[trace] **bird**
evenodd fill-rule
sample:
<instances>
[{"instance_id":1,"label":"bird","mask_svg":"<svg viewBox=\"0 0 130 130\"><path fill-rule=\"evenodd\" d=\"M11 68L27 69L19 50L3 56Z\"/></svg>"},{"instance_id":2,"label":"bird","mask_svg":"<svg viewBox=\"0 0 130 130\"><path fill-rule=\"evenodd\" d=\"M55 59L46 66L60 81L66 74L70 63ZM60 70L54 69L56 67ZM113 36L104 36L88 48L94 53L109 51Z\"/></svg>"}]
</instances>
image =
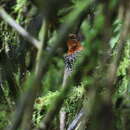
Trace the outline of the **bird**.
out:
<instances>
[{"instance_id":1,"label":"bird","mask_svg":"<svg viewBox=\"0 0 130 130\"><path fill-rule=\"evenodd\" d=\"M68 71L69 75L72 71L73 69L73 66L76 60L79 53L80 52L84 50L84 47L82 46L78 37L76 34L69 34L68 39L66 45L67 43L67 49L68 47L67 53L64 58L65 66L65 70Z\"/></svg>"},{"instance_id":2,"label":"bird","mask_svg":"<svg viewBox=\"0 0 130 130\"><path fill-rule=\"evenodd\" d=\"M66 55L64 57L64 61L65 67L64 72L63 85L61 86L65 86L66 82L66 81L73 71L74 65L76 61L78 58L77 58L80 52L84 50L84 47L82 46L78 37L76 34L71 33L71 34L68 35L68 39L66 44L68 49Z\"/></svg>"}]
</instances>

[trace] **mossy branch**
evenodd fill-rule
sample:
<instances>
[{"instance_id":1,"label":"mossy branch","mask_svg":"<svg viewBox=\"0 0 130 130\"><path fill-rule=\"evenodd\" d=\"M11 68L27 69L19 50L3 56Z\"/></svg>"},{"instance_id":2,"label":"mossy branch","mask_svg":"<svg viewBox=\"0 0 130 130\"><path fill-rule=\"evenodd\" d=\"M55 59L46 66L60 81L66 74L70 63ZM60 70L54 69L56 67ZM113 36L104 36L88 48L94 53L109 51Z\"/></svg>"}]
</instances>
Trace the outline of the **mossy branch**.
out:
<instances>
[{"instance_id":1,"label":"mossy branch","mask_svg":"<svg viewBox=\"0 0 130 130\"><path fill-rule=\"evenodd\" d=\"M22 27L18 24L16 22L2 7L0 7L0 17L6 22L14 29L24 38L27 40L38 49L40 49L41 43L41 42L36 39L32 36Z\"/></svg>"}]
</instances>

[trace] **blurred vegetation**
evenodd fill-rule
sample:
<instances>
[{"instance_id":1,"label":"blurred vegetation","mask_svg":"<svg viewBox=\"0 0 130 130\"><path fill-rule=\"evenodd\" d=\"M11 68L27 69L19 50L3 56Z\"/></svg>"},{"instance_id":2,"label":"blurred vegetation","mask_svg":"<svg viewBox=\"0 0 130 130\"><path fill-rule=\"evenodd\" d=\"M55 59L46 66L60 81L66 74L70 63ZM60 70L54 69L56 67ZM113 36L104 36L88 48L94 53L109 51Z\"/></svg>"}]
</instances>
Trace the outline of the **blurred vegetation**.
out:
<instances>
[{"instance_id":1,"label":"blurred vegetation","mask_svg":"<svg viewBox=\"0 0 130 130\"><path fill-rule=\"evenodd\" d=\"M0 130L4 129L11 130L56 130L60 129L60 121L59 112L63 110L66 114L65 122L65 130L130 130L130 47L130 1L128 0L121 1L121 0L62 0L47 1L43 0L33 0L29 1L25 0L1 0L0 3L0 100ZM84 46L84 50L77 58L72 75L66 82L65 88L63 87L64 67L64 57L67 52L67 43L69 33L75 33L80 39L81 44ZM9 18L6 15L6 18L3 17L3 8L15 20L17 24L22 26L30 35L24 36L18 31L20 30L17 25L18 30L10 26ZM68 129L79 113L83 109L83 115L73 129ZM34 37L41 48L36 47L33 39L31 44L30 36Z\"/></svg>"}]
</instances>

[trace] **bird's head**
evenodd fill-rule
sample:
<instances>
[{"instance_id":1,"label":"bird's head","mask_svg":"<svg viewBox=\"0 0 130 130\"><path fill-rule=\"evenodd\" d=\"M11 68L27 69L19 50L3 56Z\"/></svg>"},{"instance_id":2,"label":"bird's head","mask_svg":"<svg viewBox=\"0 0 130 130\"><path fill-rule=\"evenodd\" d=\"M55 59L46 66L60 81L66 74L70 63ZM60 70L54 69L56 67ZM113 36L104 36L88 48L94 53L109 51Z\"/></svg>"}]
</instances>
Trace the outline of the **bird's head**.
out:
<instances>
[{"instance_id":1,"label":"bird's head","mask_svg":"<svg viewBox=\"0 0 130 130\"><path fill-rule=\"evenodd\" d=\"M67 54L69 55L79 51L82 51L84 49L80 42L80 41L76 34L69 34L69 38L67 42L68 51Z\"/></svg>"}]
</instances>

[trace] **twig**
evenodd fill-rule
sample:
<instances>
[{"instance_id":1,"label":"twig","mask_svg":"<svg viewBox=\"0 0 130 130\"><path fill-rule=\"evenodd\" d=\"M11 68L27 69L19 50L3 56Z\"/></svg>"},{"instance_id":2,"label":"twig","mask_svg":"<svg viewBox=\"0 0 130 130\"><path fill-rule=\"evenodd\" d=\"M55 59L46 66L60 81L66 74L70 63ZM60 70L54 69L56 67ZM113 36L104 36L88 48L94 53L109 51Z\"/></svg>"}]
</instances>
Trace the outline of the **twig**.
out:
<instances>
[{"instance_id":1,"label":"twig","mask_svg":"<svg viewBox=\"0 0 130 130\"><path fill-rule=\"evenodd\" d=\"M84 112L85 111L81 110L76 117L72 122L67 129L68 130L74 130L83 116L84 114Z\"/></svg>"},{"instance_id":2,"label":"twig","mask_svg":"<svg viewBox=\"0 0 130 130\"><path fill-rule=\"evenodd\" d=\"M41 42L36 39L32 36L22 27L18 24L16 22L2 7L0 7L0 16L3 20L4 18L4 22L5 21L13 28L24 38L30 42L32 44L38 49L40 49L41 43Z\"/></svg>"},{"instance_id":3,"label":"twig","mask_svg":"<svg viewBox=\"0 0 130 130\"><path fill-rule=\"evenodd\" d=\"M66 112L62 110L60 112L60 130L64 130L65 128L65 124L66 116Z\"/></svg>"}]
</instances>

